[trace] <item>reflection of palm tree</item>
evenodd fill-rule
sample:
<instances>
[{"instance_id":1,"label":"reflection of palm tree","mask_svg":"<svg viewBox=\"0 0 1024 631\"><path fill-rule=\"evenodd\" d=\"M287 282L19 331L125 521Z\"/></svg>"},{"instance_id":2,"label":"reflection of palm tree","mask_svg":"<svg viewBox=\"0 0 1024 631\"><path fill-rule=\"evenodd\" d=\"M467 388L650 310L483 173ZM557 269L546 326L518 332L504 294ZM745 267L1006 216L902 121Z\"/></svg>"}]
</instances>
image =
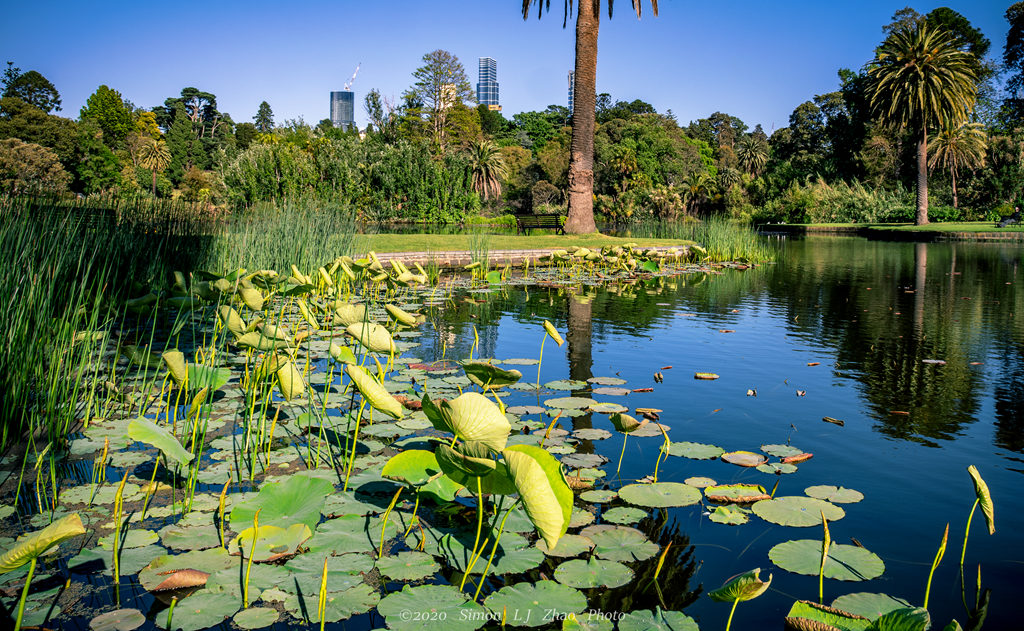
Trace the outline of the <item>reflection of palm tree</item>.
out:
<instances>
[{"instance_id":1,"label":"reflection of palm tree","mask_svg":"<svg viewBox=\"0 0 1024 631\"><path fill-rule=\"evenodd\" d=\"M944 126L928 145L929 157L928 165L931 170L939 166L949 168L952 186L953 207L958 208L958 199L956 181L958 170L963 167L972 169L983 166L987 147L986 134L981 123L973 122L955 126Z\"/></svg>"},{"instance_id":2,"label":"reflection of palm tree","mask_svg":"<svg viewBox=\"0 0 1024 631\"><path fill-rule=\"evenodd\" d=\"M165 142L161 140L152 139L141 148L139 160L142 167L152 171L152 193L155 198L156 192L156 175L158 171L162 171L168 167L171 160L171 156Z\"/></svg>"},{"instance_id":3,"label":"reflection of palm tree","mask_svg":"<svg viewBox=\"0 0 1024 631\"><path fill-rule=\"evenodd\" d=\"M763 137L752 134L742 136L739 142L736 151L739 164L746 172L756 177L767 163L769 156L769 148L767 143Z\"/></svg>"},{"instance_id":4,"label":"reflection of palm tree","mask_svg":"<svg viewBox=\"0 0 1024 631\"><path fill-rule=\"evenodd\" d=\"M927 127L936 127L948 121L955 124L961 122L972 109L976 98L974 58L970 53L960 50L951 34L921 21L910 26L893 31L881 45L868 73L872 83L869 88L870 103L883 122L899 127L909 127L917 139L917 206L916 225L928 224L927 171Z\"/></svg>"},{"instance_id":5,"label":"reflection of palm tree","mask_svg":"<svg viewBox=\"0 0 1024 631\"><path fill-rule=\"evenodd\" d=\"M493 142L486 140L474 142L471 146L469 155L473 189L482 195L485 200L489 199L492 195L496 197L501 195L501 181L507 177L507 168L501 153L498 148Z\"/></svg>"}]
</instances>

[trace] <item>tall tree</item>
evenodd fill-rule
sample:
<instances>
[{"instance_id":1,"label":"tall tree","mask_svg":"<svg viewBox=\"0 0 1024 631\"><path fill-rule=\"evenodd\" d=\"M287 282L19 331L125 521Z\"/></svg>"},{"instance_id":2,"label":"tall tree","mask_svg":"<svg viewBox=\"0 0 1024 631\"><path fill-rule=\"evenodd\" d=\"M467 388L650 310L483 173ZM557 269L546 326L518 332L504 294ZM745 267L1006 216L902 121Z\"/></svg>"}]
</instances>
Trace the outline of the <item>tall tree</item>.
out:
<instances>
[{"instance_id":1,"label":"tall tree","mask_svg":"<svg viewBox=\"0 0 1024 631\"><path fill-rule=\"evenodd\" d=\"M405 96L423 104L427 119L432 129L434 142L441 154L445 153L449 131L449 117L455 105L474 100L474 95L463 66L457 57L448 51L438 49L424 55L422 59L423 65L413 73L415 81L411 89L406 92Z\"/></svg>"},{"instance_id":2,"label":"tall tree","mask_svg":"<svg viewBox=\"0 0 1024 631\"><path fill-rule=\"evenodd\" d=\"M156 197L156 191L157 173L162 171L168 167L171 161L171 155L167 147L167 143L163 140L149 139L144 145L140 153L140 163L142 167L151 171L152 175L152 195Z\"/></svg>"},{"instance_id":3,"label":"tall tree","mask_svg":"<svg viewBox=\"0 0 1024 631\"><path fill-rule=\"evenodd\" d=\"M17 98L47 113L61 110L61 99L59 93L53 84L37 71L33 70L23 73L17 68L13 66L13 62L8 61L8 67L4 72L2 97L12 97Z\"/></svg>"},{"instance_id":4,"label":"tall tree","mask_svg":"<svg viewBox=\"0 0 1024 631\"><path fill-rule=\"evenodd\" d=\"M1009 7L1005 14L1009 27L1003 54L1003 61L1009 77L1006 83L1007 98L1004 102L1005 117L1015 122L1024 122L1024 2L1017 2Z\"/></svg>"},{"instance_id":5,"label":"tall tree","mask_svg":"<svg viewBox=\"0 0 1024 631\"><path fill-rule=\"evenodd\" d=\"M980 123L972 122L943 128L933 137L928 146L930 156L928 164L931 169L938 167L948 168L950 173L954 208L958 208L957 176L960 169L965 168L975 169L983 165L987 148L987 140L985 130Z\"/></svg>"},{"instance_id":6,"label":"tall tree","mask_svg":"<svg viewBox=\"0 0 1024 631\"><path fill-rule=\"evenodd\" d=\"M766 136L759 126L755 132L743 136L738 143L736 151L739 164L746 172L756 177L764 168L768 161L769 155L769 148Z\"/></svg>"},{"instance_id":7,"label":"tall tree","mask_svg":"<svg viewBox=\"0 0 1024 631\"><path fill-rule=\"evenodd\" d=\"M922 20L907 28L897 29L890 34L879 48L869 70L872 83L869 89L871 106L883 122L901 128L909 128L916 137L917 153L917 206L915 223L920 226L928 223L927 151L928 143L928 128L962 123L972 110L976 96L976 77L972 63L975 58L959 48L949 32L938 30Z\"/></svg>"},{"instance_id":8,"label":"tall tree","mask_svg":"<svg viewBox=\"0 0 1024 631\"><path fill-rule=\"evenodd\" d=\"M258 132L263 133L269 133L273 131L274 127L274 122L273 113L271 107L267 101L262 101L259 106L257 113L253 118L255 126Z\"/></svg>"},{"instance_id":9,"label":"tall tree","mask_svg":"<svg viewBox=\"0 0 1024 631\"><path fill-rule=\"evenodd\" d=\"M478 140L470 145L469 156L469 162L472 173L472 187L487 200L492 196L497 197L501 195L501 182L506 176L506 169L503 156L499 149L493 142L486 140Z\"/></svg>"},{"instance_id":10,"label":"tall tree","mask_svg":"<svg viewBox=\"0 0 1024 631\"><path fill-rule=\"evenodd\" d=\"M106 145L112 148L119 146L133 129L134 123L131 109L124 101L118 91L112 89L105 85L101 85L87 100L86 104L80 111L81 120L90 119L95 121L103 133L103 140Z\"/></svg>"},{"instance_id":11,"label":"tall tree","mask_svg":"<svg viewBox=\"0 0 1024 631\"><path fill-rule=\"evenodd\" d=\"M574 88L574 104L572 118L572 133L568 181L569 187L569 203L568 216L564 228L567 233L589 233L597 231L593 213L594 167L594 138L596 115L596 75L600 4L600 0L579 0L577 7ZM545 8L550 9L550 3L543 0L523 0L522 10L524 20L528 17L531 7L536 3L539 18ZM565 0L563 28L567 23L572 7L572 0ZM641 16L642 0L632 0L632 5L637 17ZM650 0L654 15L658 14L658 0ZM609 19L612 15L613 1L608 0Z\"/></svg>"}]
</instances>

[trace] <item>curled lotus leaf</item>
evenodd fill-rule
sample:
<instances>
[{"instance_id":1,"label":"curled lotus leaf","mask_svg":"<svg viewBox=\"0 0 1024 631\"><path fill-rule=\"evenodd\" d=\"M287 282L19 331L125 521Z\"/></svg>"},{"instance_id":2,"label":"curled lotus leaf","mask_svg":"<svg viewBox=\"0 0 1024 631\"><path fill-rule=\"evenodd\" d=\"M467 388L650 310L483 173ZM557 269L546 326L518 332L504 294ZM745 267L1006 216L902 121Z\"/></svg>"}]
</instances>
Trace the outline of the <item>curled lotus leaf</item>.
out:
<instances>
[{"instance_id":1,"label":"curled lotus leaf","mask_svg":"<svg viewBox=\"0 0 1024 631\"><path fill-rule=\"evenodd\" d=\"M282 395L286 401L290 401L302 395L305 390L305 384L301 373L292 361L288 358L275 373L278 381L278 386Z\"/></svg>"},{"instance_id":2,"label":"curled lotus leaf","mask_svg":"<svg viewBox=\"0 0 1024 631\"><path fill-rule=\"evenodd\" d=\"M832 607L873 620L896 609L911 607L910 603L902 599L890 596L883 593L872 593L861 592L842 595L832 602Z\"/></svg>"},{"instance_id":3,"label":"curled lotus leaf","mask_svg":"<svg viewBox=\"0 0 1024 631\"><path fill-rule=\"evenodd\" d=\"M201 570L190 568L181 568L183 569L172 570L163 575L163 580L149 590L153 592L171 591L205 586L209 578L210 574Z\"/></svg>"},{"instance_id":4,"label":"curled lotus leaf","mask_svg":"<svg viewBox=\"0 0 1024 631\"><path fill-rule=\"evenodd\" d=\"M329 353L335 362L346 364L357 364L358 361L353 351L347 346L340 345L332 341L329 347Z\"/></svg>"},{"instance_id":5,"label":"curled lotus leaf","mask_svg":"<svg viewBox=\"0 0 1024 631\"><path fill-rule=\"evenodd\" d=\"M268 524L260 524L257 530L251 526L241 531L235 539L230 542L229 551L240 554L244 559L248 559L251 553L253 561L260 562L269 562L294 555L301 544L312 537L312 532L309 526L303 523L296 523L285 528Z\"/></svg>"},{"instance_id":6,"label":"curled lotus leaf","mask_svg":"<svg viewBox=\"0 0 1024 631\"><path fill-rule=\"evenodd\" d=\"M171 350L165 350L161 355L162 360L175 384L180 386L185 380L188 374L187 370L187 366L184 355L181 351L175 349Z\"/></svg>"},{"instance_id":7,"label":"curled lotus leaf","mask_svg":"<svg viewBox=\"0 0 1024 631\"><path fill-rule=\"evenodd\" d=\"M229 305L222 305L217 309L218 317L222 326L230 332L236 337L240 337L246 333L246 326L241 317L235 309Z\"/></svg>"},{"instance_id":8,"label":"curled lotus leaf","mask_svg":"<svg viewBox=\"0 0 1024 631\"><path fill-rule=\"evenodd\" d=\"M545 320L543 325L547 335L551 337L555 341L559 347L563 345L564 341L563 339L555 327L549 321Z\"/></svg>"},{"instance_id":9,"label":"curled lotus leaf","mask_svg":"<svg viewBox=\"0 0 1024 631\"><path fill-rule=\"evenodd\" d=\"M250 331L239 337L236 341L237 345L244 348L251 348L255 350L264 352L290 348L290 344L284 340L269 337L260 332Z\"/></svg>"},{"instance_id":10,"label":"curled lotus leaf","mask_svg":"<svg viewBox=\"0 0 1024 631\"><path fill-rule=\"evenodd\" d=\"M858 546L833 543L830 547L824 569L824 577L844 581L861 581L873 579L883 574L885 567L883 561L875 554ZM776 565L788 571L804 575L817 576L821 569L822 541L818 540L804 539L788 541L778 544L769 550L769 558Z\"/></svg>"},{"instance_id":11,"label":"curled lotus leaf","mask_svg":"<svg viewBox=\"0 0 1024 631\"><path fill-rule=\"evenodd\" d=\"M549 548L555 548L560 537L568 530L572 511L574 496L566 481L561 465L550 453L539 447L530 445L513 445L502 451L503 458L529 518Z\"/></svg>"},{"instance_id":12,"label":"curled lotus leaf","mask_svg":"<svg viewBox=\"0 0 1024 631\"><path fill-rule=\"evenodd\" d=\"M366 306L363 304L339 303L335 303L334 307L335 317L335 323L348 327L354 324L363 322L367 320Z\"/></svg>"},{"instance_id":13,"label":"curled lotus leaf","mask_svg":"<svg viewBox=\"0 0 1024 631\"><path fill-rule=\"evenodd\" d=\"M987 485L980 475L975 465L970 465L967 470L972 479L975 489L977 498L983 512L990 535L995 534L994 517L994 506L990 491Z\"/></svg>"},{"instance_id":14,"label":"curled lotus leaf","mask_svg":"<svg viewBox=\"0 0 1024 631\"><path fill-rule=\"evenodd\" d=\"M479 442L494 451L501 451L505 446L511 430L511 425L508 419L492 401L479 393L467 392L451 400L443 400L436 407L426 394L423 399L423 410L436 429L453 433L459 438L469 442Z\"/></svg>"},{"instance_id":15,"label":"curled lotus leaf","mask_svg":"<svg viewBox=\"0 0 1024 631\"><path fill-rule=\"evenodd\" d=\"M753 512L766 521L786 526L803 527L818 526L822 524L822 513L829 522L845 518L845 511L841 508L830 503L816 498L795 496L787 496L755 502L752 507Z\"/></svg>"},{"instance_id":16,"label":"curled lotus leaf","mask_svg":"<svg viewBox=\"0 0 1024 631\"><path fill-rule=\"evenodd\" d=\"M723 454L721 458L723 461L740 466L747 467L755 467L765 463L766 459L764 455L746 451L736 451Z\"/></svg>"},{"instance_id":17,"label":"curled lotus leaf","mask_svg":"<svg viewBox=\"0 0 1024 631\"><path fill-rule=\"evenodd\" d=\"M0 573L5 573L14 570L39 557L65 540L87 533L78 513L73 513L54 522L41 530L29 534L19 541L12 547L0 555Z\"/></svg>"},{"instance_id":18,"label":"curled lotus leaf","mask_svg":"<svg viewBox=\"0 0 1024 631\"><path fill-rule=\"evenodd\" d=\"M811 497L835 503L855 503L864 499L864 495L858 491L842 487L838 487L831 485L817 485L805 488L805 493Z\"/></svg>"},{"instance_id":19,"label":"curled lotus leaf","mask_svg":"<svg viewBox=\"0 0 1024 631\"><path fill-rule=\"evenodd\" d=\"M462 367L466 375L472 383L483 388L498 388L511 385L519 381L522 377L522 373L517 370L505 370L497 367L490 363L476 362L464 362Z\"/></svg>"},{"instance_id":20,"label":"curled lotus leaf","mask_svg":"<svg viewBox=\"0 0 1024 631\"><path fill-rule=\"evenodd\" d=\"M711 599L717 602L725 602L746 601L754 599L764 593L770 585L773 577L769 574L768 579L763 581L759 578L760 568L756 568L732 578L721 587L708 593Z\"/></svg>"},{"instance_id":21,"label":"curled lotus leaf","mask_svg":"<svg viewBox=\"0 0 1024 631\"><path fill-rule=\"evenodd\" d=\"M643 425L647 421L639 421L630 415L622 413L616 413L618 414L613 414L609 417L612 424L616 430L622 433L631 433Z\"/></svg>"},{"instance_id":22,"label":"curled lotus leaf","mask_svg":"<svg viewBox=\"0 0 1024 631\"><path fill-rule=\"evenodd\" d=\"M345 371L357 388L364 399L374 408L396 419L403 418L403 408L400 402L396 399L369 373L359 365L350 364L345 366Z\"/></svg>"},{"instance_id":23,"label":"curled lotus leaf","mask_svg":"<svg viewBox=\"0 0 1024 631\"><path fill-rule=\"evenodd\" d=\"M248 308L254 311L262 311L264 304L264 298L261 292L249 283L244 283L237 289L237 294Z\"/></svg>"},{"instance_id":24,"label":"curled lotus leaf","mask_svg":"<svg viewBox=\"0 0 1024 631\"><path fill-rule=\"evenodd\" d=\"M140 417L132 420L128 425L127 434L131 439L145 443L158 449L163 454L165 458L179 465L184 466L193 461L194 455L185 449L170 431L165 428L158 426L148 419Z\"/></svg>"},{"instance_id":25,"label":"curled lotus leaf","mask_svg":"<svg viewBox=\"0 0 1024 631\"><path fill-rule=\"evenodd\" d=\"M442 470L434 453L427 450L415 449L407 449L391 457L380 472L383 477L403 483L413 487L422 486L443 474Z\"/></svg>"},{"instance_id":26,"label":"curled lotus leaf","mask_svg":"<svg viewBox=\"0 0 1024 631\"><path fill-rule=\"evenodd\" d=\"M810 601L795 601L785 618L786 628L796 631L867 631L871 625L871 621L865 617L848 612L834 606L830 607Z\"/></svg>"},{"instance_id":27,"label":"curled lotus leaf","mask_svg":"<svg viewBox=\"0 0 1024 631\"><path fill-rule=\"evenodd\" d=\"M398 352L390 332L386 328L378 324L371 322L357 322L350 325L346 328L346 334L352 337L364 347L371 352L393 354Z\"/></svg>"},{"instance_id":28,"label":"curled lotus leaf","mask_svg":"<svg viewBox=\"0 0 1024 631\"><path fill-rule=\"evenodd\" d=\"M385 309L396 321L405 326L415 326L418 322L417 317L392 304L386 304Z\"/></svg>"},{"instance_id":29,"label":"curled lotus leaf","mask_svg":"<svg viewBox=\"0 0 1024 631\"><path fill-rule=\"evenodd\" d=\"M762 485L742 484L729 484L727 485L710 486L704 489L705 496L710 501L722 503L751 503L771 498Z\"/></svg>"},{"instance_id":30,"label":"curled lotus leaf","mask_svg":"<svg viewBox=\"0 0 1024 631\"><path fill-rule=\"evenodd\" d=\"M438 463L447 478L460 486L464 486L475 495L479 478L479 491L486 494L508 495L516 493L516 488L506 467L498 465L491 455L491 449L480 443L467 442L452 448L447 445L438 445L435 452Z\"/></svg>"}]
</instances>

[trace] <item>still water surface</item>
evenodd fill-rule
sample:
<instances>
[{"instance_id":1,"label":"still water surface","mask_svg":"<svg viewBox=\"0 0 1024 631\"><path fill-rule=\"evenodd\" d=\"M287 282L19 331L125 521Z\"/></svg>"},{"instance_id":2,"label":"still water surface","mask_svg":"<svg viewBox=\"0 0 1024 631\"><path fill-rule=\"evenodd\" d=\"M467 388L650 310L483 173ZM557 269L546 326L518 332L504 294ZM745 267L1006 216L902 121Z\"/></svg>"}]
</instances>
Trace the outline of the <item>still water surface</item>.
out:
<instances>
[{"instance_id":1,"label":"still water surface","mask_svg":"<svg viewBox=\"0 0 1024 631\"><path fill-rule=\"evenodd\" d=\"M566 333L567 347L546 350L542 380L621 375L631 388L654 387L654 392L594 398L661 410L672 440L711 443L729 450L759 451L760 444L787 442L815 455L792 474L776 476L720 462L672 457L661 463L659 481L682 481L691 476L708 476L721 483L779 484L776 495L801 495L808 485L832 484L862 491L864 501L844 505L846 517L829 525L835 542L849 544L852 537L885 560L885 574L869 582L849 583L825 580L825 602L851 592L882 592L921 604L929 567L947 522L950 526L949 548L933 583L930 610L939 629L955 617L967 628L957 569L965 522L976 495L965 467L976 464L995 498L996 535L988 536L980 510L975 516L967 554L967 602L973 609L976 568L981 563L982 590L992 590L985 629L1019 628L1015 593L1024 580L1024 514L1020 490L1024 472L1024 325L1018 315L1024 305L1019 276L1023 250L1019 245L946 243L914 244L872 242L857 238L780 239L776 263L744 271L732 270L609 287L537 287L485 294L460 303L419 352L441 356L441 340L473 340L471 324L479 328L482 358L535 357L540 344L539 323L548 318ZM767 550L789 539L821 539L821 528L786 528L753 517L745 526L711 523L702 507L672 509L640 526L663 543L674 537L673 572L662 580L668 608L683 608L706 629L724 628L729 606L711 601L705 594L734 575L756 567L775 576L769 593L739 606L733 628L778 628L794 599L817 599L817 577L798 576L772 566ZM622 482L652 474L661 439L639 438L628 441ZM634 594L630 585L601 595L599 604L612 612L620 599L633 608L655 608L654 596ZM622 442L616 437L593 443L593 451L609 457L610 485ZM571 420L575 427L611 428L607 416L594 414ZM720 374L714 382L693 379L698 370ZM517 394L513 404L529 403L531 395ZM826 416L842 420L843 426L821 421ZM654 372L664 374L664 383L654 383ZM537 376L525 365L524 380Z\"/></svg>"}]
</instances>

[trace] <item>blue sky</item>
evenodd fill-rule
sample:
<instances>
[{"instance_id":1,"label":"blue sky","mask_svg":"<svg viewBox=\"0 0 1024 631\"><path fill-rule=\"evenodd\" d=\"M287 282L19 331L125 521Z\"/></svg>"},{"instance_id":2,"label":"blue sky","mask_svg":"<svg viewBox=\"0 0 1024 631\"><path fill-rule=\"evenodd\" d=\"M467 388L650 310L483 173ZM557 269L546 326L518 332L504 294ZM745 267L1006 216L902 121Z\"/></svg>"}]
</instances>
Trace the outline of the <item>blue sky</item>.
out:
<instances>
[{"instance_id":1,"label":"blue sky","mask_svg":"<svg viewBox=\"0 0 1024 631\"><path fill-rule=\"evenodd\" d=\"M24 70L37 69L54 83L63 97L63 115L73 117L100 83L108 85L139 106L152 107L189 85L216 94L220 110L230 113L236 122L250 121L262 99L271 103L277 121L300 117L313 124L329 115L329 91L341 89L359 62L363 63L355 84L358 123L365 124L361 98L373 87L398 102L425 53L440 47L460 57L475 88L478 57L489 56L497 60L503 112L509 119L513 113L566 103L567 73L573 67L574 29L562 29L562 2L552 1L552 14L523 21L517 0L274 2L182 2L19 2L5 8L0 31L0 63L9 59ZM643 20L636 20L626 0L620 0L613 20L602 14L599 42L597 89L621 100L644 99L661 111L672 109L682 124L721 110L771 131L788 124L788 116L799 103L836 88L839 67L861 68L882 38L882 27L908 0L660 1L660 17L652 17L646 0ZM1010 2L960 1L912 3L921 14L943 5L962 13L993 42L990 56L1001 57L1007 29L1003 15Z\"/></svg>"}]
</instances>

